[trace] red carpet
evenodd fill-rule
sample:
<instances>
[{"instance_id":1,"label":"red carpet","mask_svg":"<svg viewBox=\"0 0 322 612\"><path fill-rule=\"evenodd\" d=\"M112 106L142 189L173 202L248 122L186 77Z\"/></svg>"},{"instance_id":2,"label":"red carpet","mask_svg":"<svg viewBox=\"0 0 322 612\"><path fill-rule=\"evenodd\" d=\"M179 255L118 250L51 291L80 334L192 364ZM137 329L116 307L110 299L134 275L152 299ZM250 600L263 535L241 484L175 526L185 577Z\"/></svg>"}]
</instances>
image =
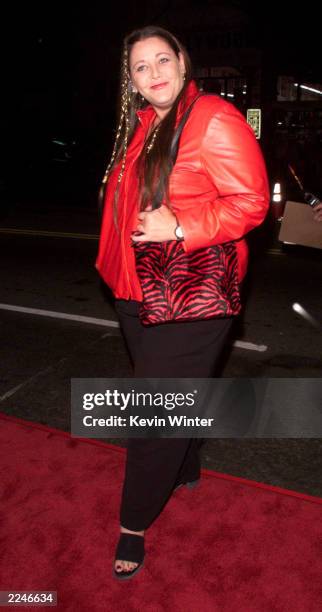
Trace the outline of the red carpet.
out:
<instances>
[{"instance_id":1,"label":"red carpet","mask_svg":"<svg viewBox=\"0 0 322 612\"><path fill-rule=\"evenodd\" d=\"M118 538L118 515L125 456L124 449L97 441L73 439L66 433L0 414L1 483L0 590L58 591L58 610L134 612L294 612L322 612L322 499L303 495L204 470L200 487L192 492L182 488L173 495L163 512L147 532L145 568L130 581L119 582L112 578L112 563Z\"/></svg>"}]
</instances>

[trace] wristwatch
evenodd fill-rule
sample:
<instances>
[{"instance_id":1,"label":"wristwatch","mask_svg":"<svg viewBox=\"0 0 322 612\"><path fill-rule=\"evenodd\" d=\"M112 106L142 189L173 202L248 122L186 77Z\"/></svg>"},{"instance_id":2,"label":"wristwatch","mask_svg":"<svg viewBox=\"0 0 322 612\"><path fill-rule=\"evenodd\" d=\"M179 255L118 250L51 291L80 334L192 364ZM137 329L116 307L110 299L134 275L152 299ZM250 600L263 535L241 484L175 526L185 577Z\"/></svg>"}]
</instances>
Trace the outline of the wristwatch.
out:
<instances>
[{"instance_id":1,"label":"wristwatch","mask_svg":"<svg viewBox=\"0 0 322 612\"><path fill-rule=\"evenodd\" d=\"M174 232L177 239L178 240L183 240L184 238L182 229L180 225L177 225Z\"/></svg>"}]
</instances>

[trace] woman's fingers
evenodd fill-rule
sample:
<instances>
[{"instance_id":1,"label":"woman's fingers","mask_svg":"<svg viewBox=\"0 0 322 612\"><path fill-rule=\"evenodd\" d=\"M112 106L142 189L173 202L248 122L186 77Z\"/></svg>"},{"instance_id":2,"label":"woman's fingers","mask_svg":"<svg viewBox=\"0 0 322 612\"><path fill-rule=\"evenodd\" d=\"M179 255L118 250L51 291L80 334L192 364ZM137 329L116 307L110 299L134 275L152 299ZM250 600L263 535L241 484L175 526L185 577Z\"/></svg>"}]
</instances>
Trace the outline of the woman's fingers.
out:
<instances>
[{"instance_id":1,"label":"woman's fingers","mask_svg":"<svg viewBox=\"0 0 322 612\"><path fill-rule=\"evenodd\" d=\"M147 241L146 235L141 233L132 233L131 238L133 243L134 242L142 242Z\"/></svg>"},{"instance_id":2,"label":"woman's fingers","mask_svg":"<svg viewBox=\"0 0 322 612\"><path fill-rule=\"evenodd\" d=\"M321 203L314 207L313 211L314 219L317 221L321 221L322 219L322 203Z\"/></svg>"},{"instance_id":3,"label":"woman's fingers","mask_svg":"<svg viewBox=\"0 0 322 612\"><path fill-rule=\"evenodd\" d=\"M141 232L141 238L136 237L134 241L145 241L161 242L175 239L174 231L177 224L176 216L166 206L162 205L161 207L155 210L149 210L138 213L138 223L136 228L137 232Z\"/></svg>"},{"instance_id":4,"label":"woman's fingers","mask_svg":"<svg viewBox=\"0 0 322 612\"><path fill-rule=\"evenodd\" d=\"M146 215L147 212L151 212L152 210L152 206L150 203L143 212L142 210L138 215L138 219L141 221L145 219Z\"/></svg>"}]
</instances>

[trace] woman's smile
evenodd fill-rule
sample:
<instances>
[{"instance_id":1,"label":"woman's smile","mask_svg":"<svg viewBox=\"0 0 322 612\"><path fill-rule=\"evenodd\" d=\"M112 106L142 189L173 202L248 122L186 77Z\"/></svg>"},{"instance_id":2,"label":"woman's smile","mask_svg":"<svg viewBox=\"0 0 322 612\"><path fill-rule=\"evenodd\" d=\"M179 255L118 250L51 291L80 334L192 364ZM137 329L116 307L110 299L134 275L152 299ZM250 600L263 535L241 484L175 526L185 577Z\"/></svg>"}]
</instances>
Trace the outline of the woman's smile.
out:
<instances>
[{"instance_id":1,"label":"woman's smile","mask_svg":"<svg viewBox=\"0 0 322 612\"><path fill-rule=\"evenodd\" d=\"M168 85L168 83L166 82L162 83L161 83L151 86L151 89L156 90L161 89Z\"/></svg>"}]
</instances>

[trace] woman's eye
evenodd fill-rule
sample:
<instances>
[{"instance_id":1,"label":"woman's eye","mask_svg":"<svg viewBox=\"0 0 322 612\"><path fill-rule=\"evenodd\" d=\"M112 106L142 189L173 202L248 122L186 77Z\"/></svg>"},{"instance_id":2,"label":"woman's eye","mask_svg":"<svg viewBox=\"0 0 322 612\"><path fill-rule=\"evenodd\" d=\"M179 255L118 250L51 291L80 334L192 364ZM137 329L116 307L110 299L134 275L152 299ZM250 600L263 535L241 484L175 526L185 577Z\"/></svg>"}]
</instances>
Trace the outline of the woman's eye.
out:
<instances>
[{"instance_id":1,"label":"woman's eye","mask_svg":"<svg viewBox=\"0 0 322 612\"><path fill-rule=\"evenodd\" d=\"M136 68L137 73L138 72L142 72L146 70L144 69L147 69L147 65L146 65L143 64ZM170 61L171 60L167 57L162 57L164 58L160 58L159 62L162 63L166 63Z\"/></svg>"}]
</instances>

